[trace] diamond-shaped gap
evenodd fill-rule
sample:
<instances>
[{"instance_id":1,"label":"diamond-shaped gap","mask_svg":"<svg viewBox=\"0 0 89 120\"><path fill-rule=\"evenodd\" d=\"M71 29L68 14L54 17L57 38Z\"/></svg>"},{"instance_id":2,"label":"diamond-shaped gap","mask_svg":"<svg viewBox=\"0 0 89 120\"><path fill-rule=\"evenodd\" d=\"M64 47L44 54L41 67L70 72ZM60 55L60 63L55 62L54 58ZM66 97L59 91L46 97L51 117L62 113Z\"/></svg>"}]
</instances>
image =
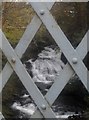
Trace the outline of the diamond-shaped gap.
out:
<instances>
[{"instance_id":1,"label":"diamond-shaped gap","mask_svg":"<svg viewBox=\"0 0 89 120\"><path fill-rule=\"evenodd\" d=\"M60 49L55 42L43 24L39 29L35 36L34 37L32 41L28 47L25 53L22 58L22 61L31 77L32 77L33 80L44 95L45 95L49 88L50 88L54 81L56 76L59 74L60 70L64 67L64 63L60 60L61 58L61 51Z\"/></svg>"},{"instance_id":2,"label":"diamond-shaped gap","mask_svg":"<svg viewBox=\"0 0 89 120\"><path fill-rule=\"evenodd\" d=\"M33 11L31 6L25 2L3 2L2 7L3 8L2 11L3 11L2 14L2 29L7 38L13 47L15 47L24 33L25 30L27 26L31 21L34 15L34 11Z\"/></svg>"},{"instance_id":3,"label":"diamond-shaped gap","mask_svg":"<svg viewBox=\"0 0 89 120\"><path fill-rule=\"evenodd\" d=\"M52 106L52 108L58 118L66 119L70 120L68 119L73 120L71 119L75 120L80 119L78 120L86 119L86 117L89 119L88 115L86 114L88 109L89 109L89 94L87 90L86 90L84 86L80 80L77 75L73 75L69 81L63 89L61 93L60 93L58 97L55 101Z\"/></svg>"},{"instance_id":4,"label":"diamond-shaped gap","mask_svg":"<svg viewBox=\"0 0 89 120\"><path fill-rule=\"evenodd\" d=\"M83 61L89 72L89 52L88 52Z\"/></svg>"},{"instance_id":5,"label":"diamond-shaped gap","mask_svg":"<svg viewBox=\"0 0 89 120\"><path fill-rule=\"evenodd\" d=\"M88 9L87 4L89 3L85 2L56 2L53 7L51 11L52 14L55 19L60 27L61 28L68 39L73 46L75 49L81 41L84 36L86 33L88 29L88 22L87 15Z\"/></svg>"},{"instance_id":6,"label":"diamond-shaped gap","mask_svg":"<svg viewBox=\"0 0 89 120\"><path fill-rule=\"evenodd\" d=\"M24 119L28 120L34 113L37 108L34 101L33 100L30 95L27 91L26 89L15 73L15 71L11 76L7 83L6 84L2 91L2 112L5 118L5 120L14 119L22 119L20 120Z\"/></svg>"}]
</instances>

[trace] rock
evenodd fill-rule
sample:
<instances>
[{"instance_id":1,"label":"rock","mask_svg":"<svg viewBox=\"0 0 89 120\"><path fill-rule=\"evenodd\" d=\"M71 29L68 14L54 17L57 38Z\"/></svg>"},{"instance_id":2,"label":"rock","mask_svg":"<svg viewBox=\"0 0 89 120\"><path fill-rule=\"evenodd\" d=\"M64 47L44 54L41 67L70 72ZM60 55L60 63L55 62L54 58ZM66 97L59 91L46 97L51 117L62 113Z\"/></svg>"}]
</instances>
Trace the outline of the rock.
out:
<instances>
[{"instance_id":1,"label":"rock","mask_svg":"<svg viewBox=\"0 0 89 120\"><path fill-rule=\"evenodd\" d=\"M47 82L35 82L35 83L40 90L44 90L50 88L53 83L54 82L49 81Z\"/></svg>"}]
</instances>

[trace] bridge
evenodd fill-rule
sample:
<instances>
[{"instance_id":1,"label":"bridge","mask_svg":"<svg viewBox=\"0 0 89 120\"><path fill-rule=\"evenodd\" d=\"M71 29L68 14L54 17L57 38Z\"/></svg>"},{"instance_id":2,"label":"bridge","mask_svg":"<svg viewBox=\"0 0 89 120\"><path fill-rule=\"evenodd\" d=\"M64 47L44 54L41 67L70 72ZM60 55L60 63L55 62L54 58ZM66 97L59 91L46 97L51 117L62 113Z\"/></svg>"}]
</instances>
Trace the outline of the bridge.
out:
<instances>
[{"instance_id":1,"label":"bridge","mask_svg":"<svg viewBox=\"0 0 89 120\"><path fill-rule=\"evenodd\" d=\"M60 27L55 20L52 15L50 11L55 2L31 2L30 3L35 12L36 13L31 22L27 27L23 35L20 40L15 49L13 49L11 45L2 31L1 29L0 32L0 42L2 45L0 44L0 49L2 50L8 61L3 69L0 74L0 83L1 87L0 88L0 92L1 92L14 70L15 72L25 87L28 92L31 96L38 108L35 112L31 117L32 118L55 118L61 120L61 118L57 118L51 107L61 92L68 82L72 76L73 74L77 74L79 78L87 90L89 91L89 85L88 76L87 76L89 71L87 69L83 62L83 60L87 54L89 50L88 51L87 44L88 40L87 37L89 33L89 31L87 31L87 32L76 49L73 48L73 47L66 36L63 32ZM68 63L65 65L64 69L60 71L60 76L57 77L57 78L45 96L44 97L33 81L30 75L29 75L21 61L22 56L25 52L27 48L38 31L40 27L43 23L44 24L52 37L60 48L67 59Z\"/></svg>"}]
</instances>

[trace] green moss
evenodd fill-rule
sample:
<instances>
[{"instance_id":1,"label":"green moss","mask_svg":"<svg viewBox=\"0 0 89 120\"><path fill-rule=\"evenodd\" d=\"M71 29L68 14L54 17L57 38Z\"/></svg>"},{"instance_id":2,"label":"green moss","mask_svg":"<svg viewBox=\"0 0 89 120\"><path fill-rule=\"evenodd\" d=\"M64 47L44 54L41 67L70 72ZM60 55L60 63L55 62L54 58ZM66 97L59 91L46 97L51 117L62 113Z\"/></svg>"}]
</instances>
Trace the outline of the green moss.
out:
<instances>
[{"instance_id":1,"label":"green moss","mask_svg":"<svg viewBox=\"0 0 89 120\"><path fill-rule=\"evenodd\" d=\"M10 41L12 45L17 44L20 39L22 36L24 32L24 29L17 29L13 28L15 29L11 28L13 29L8 29L4 31L4 33L9 41L9 43Z\"/></svg>"}]
</instances>

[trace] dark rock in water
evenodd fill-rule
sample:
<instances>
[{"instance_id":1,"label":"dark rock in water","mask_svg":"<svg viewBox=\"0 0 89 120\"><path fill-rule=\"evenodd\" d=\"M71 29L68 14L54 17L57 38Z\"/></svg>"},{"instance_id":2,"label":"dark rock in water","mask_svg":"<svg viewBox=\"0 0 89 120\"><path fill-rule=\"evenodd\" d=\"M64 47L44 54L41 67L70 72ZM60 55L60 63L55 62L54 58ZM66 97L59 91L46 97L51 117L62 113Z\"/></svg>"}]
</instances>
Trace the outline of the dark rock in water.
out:
<instances>
[{"instance_id":1,"label":"dark rock in water","mask_svg":"<svg viewBox=\"0 0 89 120\"><path fill-rule=\"evenodd\" d=\"M49 81L51 82L44 83L46 82L35 82L35 83L40 90L42 90L49 89L53 83L54 82Z\"/></svg>"},{"instance_id":2,"label":"dark rock in water","mask_svg":"<svg viewBox=\"0 0 89 120\"><path fill-rule=\"evenodd\" d=\"M25 66L32 79L39 89L44 96L55 81L56 79L56 77L58 77L60 73L60 70L62 70L62 68L61 66L65 67L64 63L66 64L67 61L66 60L64 61L65 57L64 59L63 53L62 56L58 53L59 51L60 50L56 51L50 47L46 47L38 56L38 58L34 61L31 60L31 59L26 62L25 61ZM67 117L68 119L69 120L83 120L81 114L83 114L82 112L85 108L86 105L84 101L84 96L88 94L87 93L84 87L79 79L77 75L73 75L75 76L72 76L65 88L62 91L52 106L52 108L55 114L62 115L61 117ZM32 99L29 94L24 87L19 94L17 94L13 95L14 98L13 103L14 101L14 108L17 108L19 111L18 115L17 113L17 118L24 119L28 118L26 119L28 120L29 115L28 114L29 110L32 106L30 106L32 104L34 108L36 107L35 103ZM63 58L63 62L61 61ZM22 112L20 111L21 109L22 111ZM87 114L88 118L89 118L89 117ZM60 76L59 79L60 81ZM29 105L30 107L29 109ZM64 120L64 118L62 119ZM69 119L68 117L69 116Z\"/></svg>"},{"instance_id":3,"label":"dark rock in water","mask_svg":"<svg viewBox=\"0 0 89 120\"><path fill-rule=\"evenodd\" d=\"M63 53L62 52L61 59L64 63L65 65L67 62L67 60Z\"/></svg>"},{"instance_id":4,"label":"dark rock in water","mask_svg":"<svg viewBox=\"0 0 89 120\"><path fill-rule=\"evenodd\" d=\"M32 70L32 65L30 61L26 61L24 64L28 72L33 79L33 74L31 70Z\"/></svg>"}]
</instances>

